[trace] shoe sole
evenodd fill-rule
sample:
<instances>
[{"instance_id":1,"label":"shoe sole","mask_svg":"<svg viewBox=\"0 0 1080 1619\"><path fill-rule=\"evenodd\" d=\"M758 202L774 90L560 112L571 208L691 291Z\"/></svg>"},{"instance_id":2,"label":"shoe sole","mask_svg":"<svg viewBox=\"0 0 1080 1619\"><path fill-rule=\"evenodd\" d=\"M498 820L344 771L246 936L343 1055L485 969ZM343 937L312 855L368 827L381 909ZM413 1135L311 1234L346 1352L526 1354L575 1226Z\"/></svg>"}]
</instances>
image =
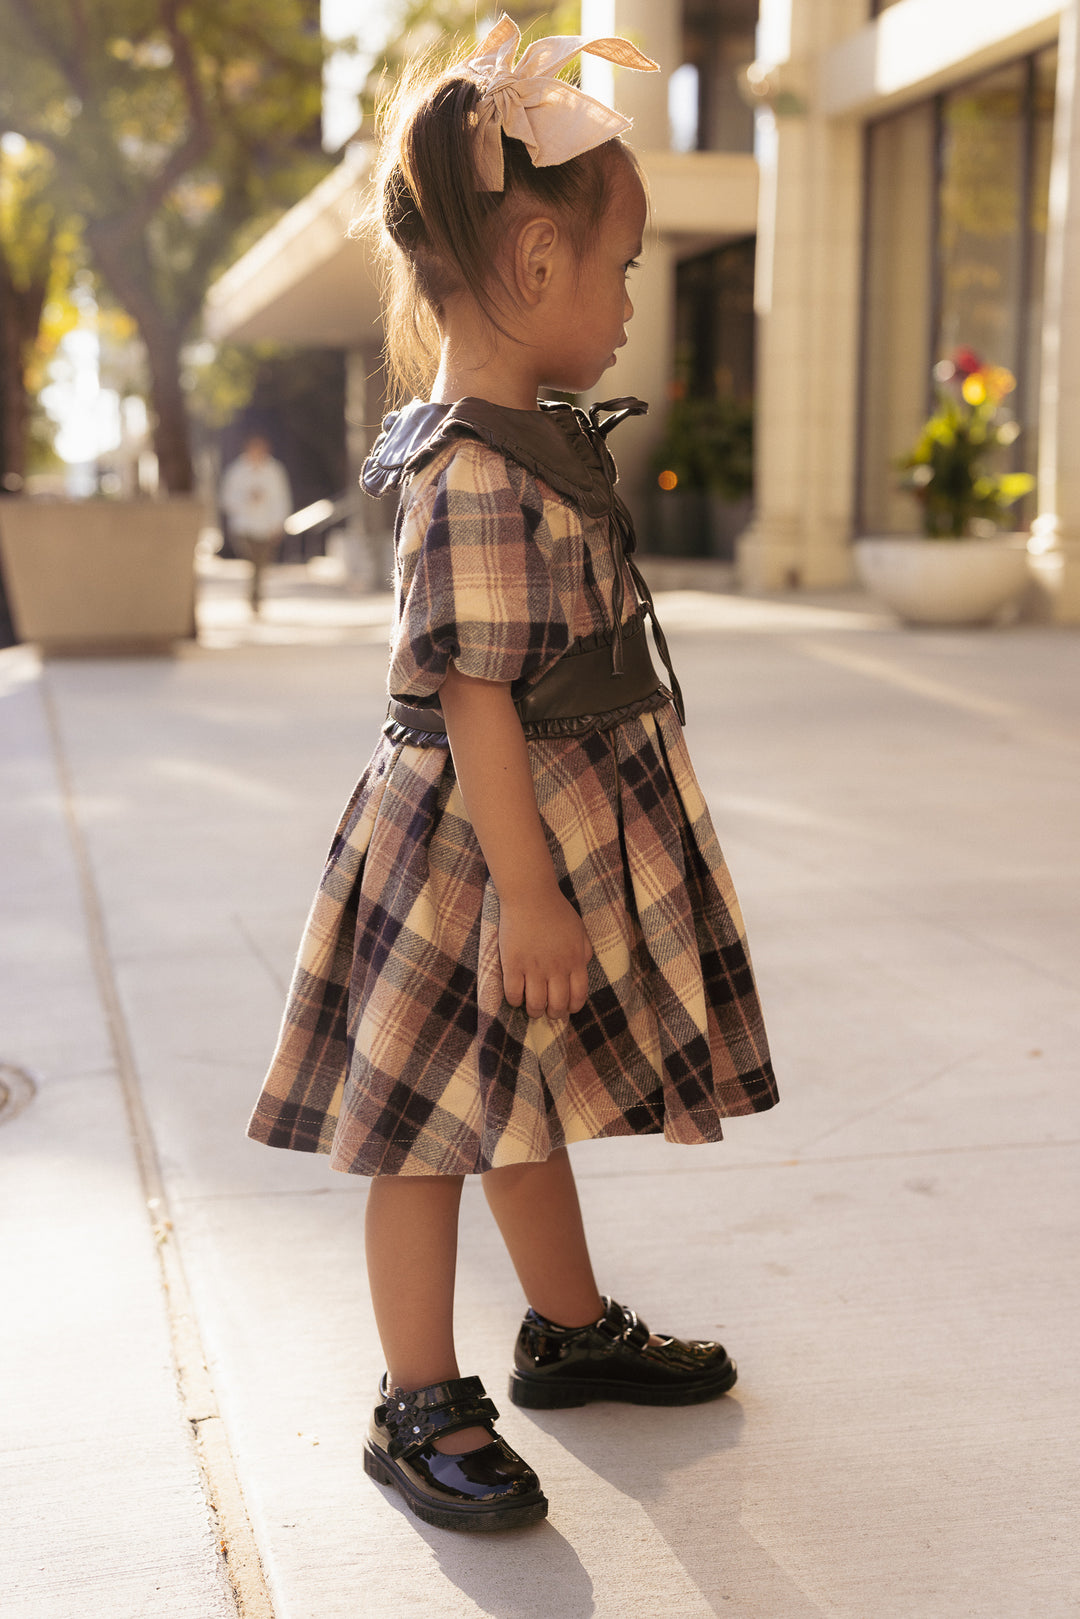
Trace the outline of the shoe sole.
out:
<instances>
[{"instance_id":1,"label":"shoe sole","mask_svg":"<svg viewBox=\"0 0 1080 1619\"><path fill-rule=\"evenodd\" d=\"M737 1380L737 1370L734 1362L729 1362L722 1374L705 1382L674 1387L640 1385L614 1380L552 1380L533 1378L514 1370L509 1376L509 1396L514 1405L534 1409L556 1409L582 1406L593 1401L610 1400L640 1405L677 1406L704 1403L727 1393Z\"/></svg>"},{"instance_id":2,"label":"shoe sole","mask_svg":"<svg viewBox=\"0 0 1080 1619\"><path fill-rule=\"evenodd\" d=\"M524 1527L546 1517L549 1503L542 1494L537 1497L523 1498L518 1506L491 1506L480 1503L475 1506L439 1507L431 1502L430 1498L410 1488L408 1480L367 1440L363 1454L364 1471L377 1482L396 1489L412 1513L426 1523L436 1528L473 1532L489 1532Z\"/></svg>"}]
</instances>

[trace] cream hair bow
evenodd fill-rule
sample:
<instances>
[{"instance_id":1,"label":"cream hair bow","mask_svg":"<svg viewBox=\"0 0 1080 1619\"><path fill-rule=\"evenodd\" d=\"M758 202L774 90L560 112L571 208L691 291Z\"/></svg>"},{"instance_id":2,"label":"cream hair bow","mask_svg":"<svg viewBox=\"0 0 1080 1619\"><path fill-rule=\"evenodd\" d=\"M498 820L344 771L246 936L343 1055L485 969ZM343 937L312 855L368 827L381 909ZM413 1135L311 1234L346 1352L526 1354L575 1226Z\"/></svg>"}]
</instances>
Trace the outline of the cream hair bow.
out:
<instances>
[{"instance_id":1,"label":"cream hair bow","mask_svg":"<svg viewBox=\"0 0 1080 1619\"><path fill-rule=\"evenodd\" d=\"M658 65L623 38L605 38L589 41L580 36L551 36L532 43L514 65L514 58L521 37L517 26L505 13L463 68L476 78L482 89L475 133L475 161L479 191L503 191L504 169L501 133L523 142L535 167L559 165L625 132L633 122L555 75L577 55L584 52L639 71L658 71Z\"/></svg>"}]
</instances>

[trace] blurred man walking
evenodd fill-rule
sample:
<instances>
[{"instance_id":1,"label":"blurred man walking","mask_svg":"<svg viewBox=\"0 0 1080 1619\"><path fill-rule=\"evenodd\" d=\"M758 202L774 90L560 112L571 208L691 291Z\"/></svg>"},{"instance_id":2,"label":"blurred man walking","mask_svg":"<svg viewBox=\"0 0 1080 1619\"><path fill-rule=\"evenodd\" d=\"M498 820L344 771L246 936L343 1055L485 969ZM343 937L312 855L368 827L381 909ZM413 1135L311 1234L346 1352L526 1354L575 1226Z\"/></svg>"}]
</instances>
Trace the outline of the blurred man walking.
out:
<instances>
[{"instance_id":1,"label":"blurred man walking","mask_svg":"<svg viewBox=\"0 0 1080 1619\"><path fill-rule=\"evenodd\" d=\"M250 602L252 611L257 614L261 605L264 570L276 560L282 540L284 520L292 510L292 497L288 476L282 463L272 457L268 440L258 433L247 438L243 452L226 468L221 485L221 501L235 549L252 563Z\"/></svg>"}]
</instances>

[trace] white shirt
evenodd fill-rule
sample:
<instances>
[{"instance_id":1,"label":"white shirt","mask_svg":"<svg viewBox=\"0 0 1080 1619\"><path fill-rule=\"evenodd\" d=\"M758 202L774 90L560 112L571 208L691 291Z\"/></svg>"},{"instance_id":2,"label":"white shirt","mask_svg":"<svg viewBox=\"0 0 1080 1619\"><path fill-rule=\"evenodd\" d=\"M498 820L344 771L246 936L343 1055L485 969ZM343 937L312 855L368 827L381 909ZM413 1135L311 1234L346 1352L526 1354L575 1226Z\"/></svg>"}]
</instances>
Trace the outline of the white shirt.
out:
<instances>
[{"instance_id":1,"label":"white shirt","mask_svg":"<svg viewBox=\"0 0 1080 1619\"><path fill-rule=\"evenodd\" d=\"M223 475L220 493L221 503L231 528L235 533L258 539L275 537L281 533L285 518L292 512L292 495L286 471L280 462L272 458L257 461L250 459L245 452L231 463Z\"/></svg>"}]
</instances>

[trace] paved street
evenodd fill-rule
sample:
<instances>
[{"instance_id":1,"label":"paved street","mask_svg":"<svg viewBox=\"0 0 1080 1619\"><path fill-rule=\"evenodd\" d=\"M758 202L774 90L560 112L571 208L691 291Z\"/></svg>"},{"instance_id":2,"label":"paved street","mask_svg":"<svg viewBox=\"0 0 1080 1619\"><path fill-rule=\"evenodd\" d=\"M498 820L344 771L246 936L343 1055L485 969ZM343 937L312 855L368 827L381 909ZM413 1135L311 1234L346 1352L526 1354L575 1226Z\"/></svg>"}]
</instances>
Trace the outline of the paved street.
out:
<instances>
[{"instance_id":1,"label":"paved street","mask_svg":"<svg viewBox=\"0 0 1080 1619\"><path fill-rule=\"evenodd\" d=\"M39 661L21 647L0 653L0 1229L0 1488L0 1614L14 1619L707 1619L1061 1619L1080 1612L1080 1550L1076 1536L1080 1220L1080 636L1040 625L970 633L902 631L856 598L755 600L683 590L658 599L689 702L689 739L742 898L774 1048L783 1104L768 1116L734 1121L723 1145L681 1150L656 1140L585 1143L574 1151L602 1285L662 1330L722 1337L741 1365L734 1394L702 1409L518 1412L505 1398L505 1374L522 1301L476 1185L464 1197L458 1310L463 1369L481 1374L503 1411L502 1432L537 1467L552 1505L548 1524L496 1539L424 1529L361 1472L361 1443L381 1360L365 1294L361 1228L366 1182L245 1141L244 1125L272 1045L293 951L337 815L371 746L381 717L388 597L351 598L295 569L277 573L261 626L248 625L237 565L215 565L204 598L202 643L169 660Z\"/></svg>"}]
</instances>

